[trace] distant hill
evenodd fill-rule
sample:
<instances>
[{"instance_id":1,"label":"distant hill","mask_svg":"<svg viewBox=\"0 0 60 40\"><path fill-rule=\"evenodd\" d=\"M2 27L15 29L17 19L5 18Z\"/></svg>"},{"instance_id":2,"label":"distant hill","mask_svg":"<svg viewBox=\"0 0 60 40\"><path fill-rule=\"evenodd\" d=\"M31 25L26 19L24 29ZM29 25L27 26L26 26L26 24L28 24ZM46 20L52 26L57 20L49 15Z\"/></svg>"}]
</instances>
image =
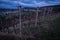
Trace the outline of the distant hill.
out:
<instances>
[{"instance_id":1,"label":"distant hill","mask_svg":"<svg viewBox=\"0 0 60 40\"><path fill-rule=\"evenodd\" d=\"M10 9L4 8L0 8L0 12L11 11L16 11L18 9Z\"/></svg>"},{"instance_id":2,"label":"distant hill","mask_svg":"<svg viewBox=\"0 0 60 40\"><path fill-rule=\"evenodd\" d=\"M52 6L47 6L39 7L38 6L39 10L44 10L42 9L47 8L48 11L48 8L52 7L54 11L59 12L60 12L60 5L50 5ZM32 8L28 7L23 8L26 9L35 9L36 10L38 8L34 7L36 8L30 7Z\"/></svg>"},{"instance_id":3,"label":"distant hill","mask_svg":"<svg viewBox=\"0 0 60 40\"><path fill-rule=\"evenodd\" d=\"M40 8L51 7L60 7L60 5L49 5L51 6L47 6L39 7ZM38 7L23 7L26 9L36 9Z\"/></svg>"},{"instance_id":4,"label":"distant hill","mask_svg":"<svg viewBox=\"0 0 60 40\"><path fill-rule=\"evenodd\" d=\"M44 8L48 8L52 7L55 11L60 12L60 5L52 5L50 6L49 6L37 7L41 10L45 9ZM0 8L0 12L11 11L15 11L19 9L10 9L4 8ZM38 8L34 7L25 7L21 9L35 9L36 10ZM47 10L48 10L49 9L47 9Z\"/></svg>"}]
</instances>

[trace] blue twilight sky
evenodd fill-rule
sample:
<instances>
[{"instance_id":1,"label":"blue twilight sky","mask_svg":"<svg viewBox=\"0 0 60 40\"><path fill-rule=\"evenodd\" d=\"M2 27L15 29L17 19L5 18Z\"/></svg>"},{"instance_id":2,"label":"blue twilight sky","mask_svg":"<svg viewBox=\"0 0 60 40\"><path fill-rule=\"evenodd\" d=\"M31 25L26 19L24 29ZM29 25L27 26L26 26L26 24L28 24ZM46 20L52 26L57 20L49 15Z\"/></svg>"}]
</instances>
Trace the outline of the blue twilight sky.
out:
<instances>
[{"instance_id":1,"label":"blue twilight sky","mask_svg":"<svg viewBox=\"0 0 60 40\"><path fill-rule=\"evenodd\" d=\"M52 5L58 5L59 4L60 6L60 0L0 0L0 8L17 8L18 5L21 5L23 7L39 7Z\"/></svg>"}]
</instances>

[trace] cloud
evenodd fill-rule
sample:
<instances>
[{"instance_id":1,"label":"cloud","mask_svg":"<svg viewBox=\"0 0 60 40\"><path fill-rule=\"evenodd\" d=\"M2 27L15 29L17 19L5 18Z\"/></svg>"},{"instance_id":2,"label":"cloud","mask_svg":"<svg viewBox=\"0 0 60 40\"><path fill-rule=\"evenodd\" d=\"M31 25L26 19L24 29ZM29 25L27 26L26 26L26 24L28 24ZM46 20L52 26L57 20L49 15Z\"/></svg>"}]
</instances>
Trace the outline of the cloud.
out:
<instances>
[{"instance_id":1,"label":"cloud","mask_svg":"<svg viewBox=\"0 0 60 40\"><path fill-rule=\"evenodd\" d=\"M30 7L28 6L33 7L39 7L43 6L54 5L52 4L47 3L44 1L39 2L35 1L32 1L34 2L30 4L28 3L24 3L20 1L14 1L14 3L25 6L26 6Z\"/></svg>"},{"instance_id":2,"label":"cloud","mask_svg":"<svg viewBox=\"0 0 60 40\"><path fill-rule=\"evenodd\" d=\"M22 6L23 7L39 7L52 5L60 4L60 0L0 0L0 7L13 8L17 8L18 4Z\"/></svg>"}]
</instances>

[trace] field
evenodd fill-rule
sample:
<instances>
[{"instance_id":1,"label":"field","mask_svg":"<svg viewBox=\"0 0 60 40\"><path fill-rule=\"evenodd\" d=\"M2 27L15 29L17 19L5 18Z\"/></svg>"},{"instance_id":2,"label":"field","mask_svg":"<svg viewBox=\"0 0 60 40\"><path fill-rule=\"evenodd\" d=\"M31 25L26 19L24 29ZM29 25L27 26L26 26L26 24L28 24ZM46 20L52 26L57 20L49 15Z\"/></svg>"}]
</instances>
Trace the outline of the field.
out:
<instances>
[{"instance_id":1,"label":"field","mask_svg":"<svg viewBox=\"0 0 60 40\"><path fill-rule=\"evenodd\" d=\"M23 12L21 12L21 16L20 16L20 13L15 11L15 12L11 12L9 13L9 12L8 13L7 12L4 13L4 12L1 12L0 14L2 15L0 15L0 35L1 36L0 39L4 37L4 39L3 40L7 39L6 40L35 40L36 39L36 40L57 40L60 39L60 37L58 35L60 35L60 12L57 11L55 11L55 9L52 11L45 10L43 9L41 12L36 11L36 12L31 12L31 11L23 11ZM36 22L36 16L37 14L36 13L38 12L38 16L37 16L37 22ZM21 27L20 27L20 22L21 22ZM20 32L21 32L21 36L20 36ZM5 36L7 37L5 38ZM37 23L37 26L36 23ZM22 17L20 18L20 17ZM11 37L11 36L13 36ZM16 13L15 12L16 12ZM20 21L21 20L21 21ZM36 25L36 26L35 25ZM10 37L10 38L9 38ZM7 38L8 38L8 39ZM15 39L16 38L16 39Z\"/></svg>"}]
</instances>

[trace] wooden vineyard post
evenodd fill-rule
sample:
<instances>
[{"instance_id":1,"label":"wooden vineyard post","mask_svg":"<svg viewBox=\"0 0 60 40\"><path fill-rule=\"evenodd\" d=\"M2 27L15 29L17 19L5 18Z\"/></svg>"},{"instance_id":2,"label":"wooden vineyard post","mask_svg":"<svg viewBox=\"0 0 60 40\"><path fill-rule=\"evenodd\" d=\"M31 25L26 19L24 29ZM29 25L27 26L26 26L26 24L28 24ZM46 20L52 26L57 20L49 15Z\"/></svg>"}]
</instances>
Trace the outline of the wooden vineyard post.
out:
<instances>
[{"instance_id":1,"label":"wooden vineyard post","mask_svg":"<svg viewBox=\"0 0 60 40\"><path fill-rule=\"evenodd\" d=\"M51 15L52 17L52 11L53 9L52 8L48 8L48 13L47 11L48 16L48 20Z\"/></svg>"},{"instance_id":2,"label":"wooden vineyard post","mask_svg":"<svg viewBox=\"0 0 60 40\"><path fill-rule=\"evenodd\" d=\"M37 26L38 16L38 8L37 6L36 16L35 27Z\"/></svg>"},{"instance_id":3,"label":"wooden vineyard post","mask_svg":"<svg viewBox=\"0 0 60 40\"><path fill-rule=\"evenodd\" d=\"M31 20L32 14L31 10L30 12L30 16L29 21L30 21L29 25L30 23L29 27L31 27L31 22L32 18Z\"/></svg>"},{"instance_id":4,"label":"wooden vineyard post","mask_svg":"<svg viewBox=\"0 0 60 40\"><path fill-rule=\"evenodd\" d=\"M19 11L19 16L20 28L20 36L22 36L21 33L21 6L18 7Z\"/></svg>"},{"instance_id":5,"label":"wooden vineyard post","mask_svg":"<svg viewBox=\"0 0 60 40\"><path fill-rule=\"evenodd\" d=\"M43 16L43 20L44 20L46 15L45 16L46 12L46 8L44 8Z\"/></svg>"},{"instance_id":6,"label":"wooden vineyard post","mask_svg":"<svg viewBox=\"0 0 60 40\"><path fill-rule=\"evenodd\" d=\"M53 8L50 8L50 16L52 16L52 14Z\"/></svg>"}]
</instances>

